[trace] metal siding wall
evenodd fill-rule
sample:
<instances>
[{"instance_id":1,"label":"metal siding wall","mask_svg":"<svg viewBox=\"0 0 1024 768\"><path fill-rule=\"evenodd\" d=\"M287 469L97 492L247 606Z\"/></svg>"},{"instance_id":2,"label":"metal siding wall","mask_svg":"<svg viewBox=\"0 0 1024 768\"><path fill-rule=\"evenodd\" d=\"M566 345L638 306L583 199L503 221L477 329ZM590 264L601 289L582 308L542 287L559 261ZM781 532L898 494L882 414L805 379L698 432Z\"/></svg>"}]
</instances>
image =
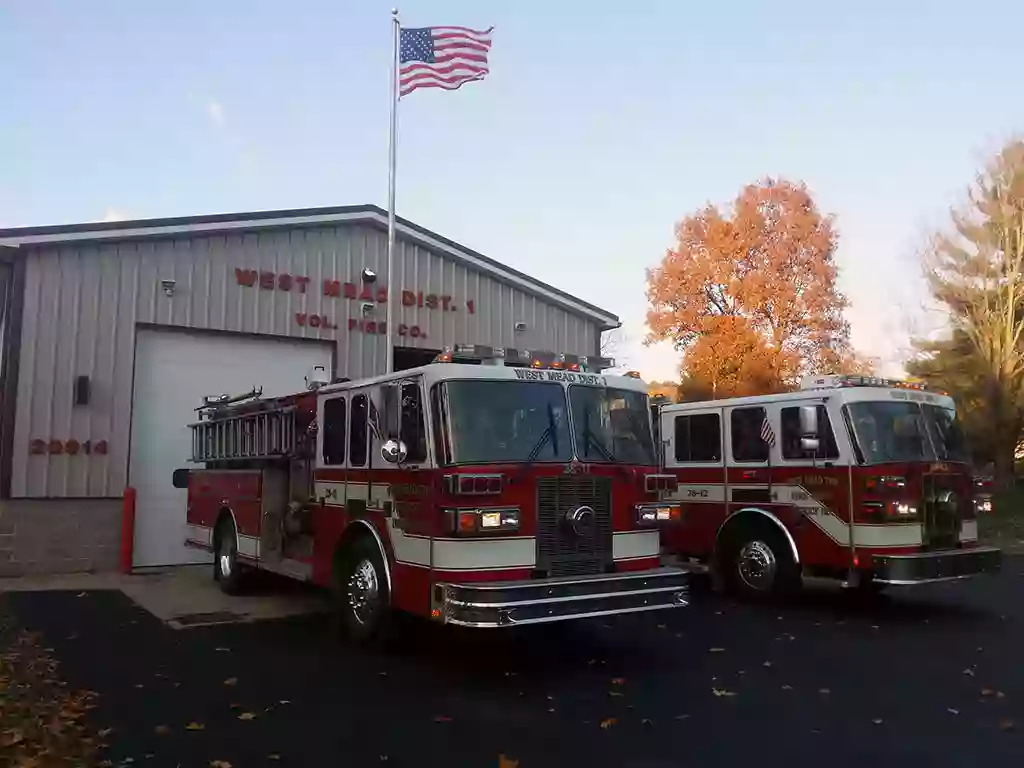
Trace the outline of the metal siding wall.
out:
<instances>
[{"instance_id":1,"label":"metal siding wall","mask_svg":"<svg viewBox=\"0 0 1024 768\"><path fill-rule=\"evenodd\" d=\"M386 234L369 226L338 225L318 228L282 229L141 241L72 244L33 249L27 256L25 304L11 487L13 497L119 497L126 483L131 418L135 333L139 323L301 338L338 339L338 375L358 378L384 372L385 336L347 330L347 319L360 317L360 301L324 296L323 280L358 282L363 267L376 271L379 285L386 285ZM400 240L396 259L397 289L451 296L457 311L402 306L399 293L394 323L420 326L426 338L401 337L396 341L403 346L437 349L460 342L592 355L597 324L422 247ZM28 455L29 442L36 439L108 440L107 456ZM308 276L307 293L239 285L235 268ZM73 381L78 374L91 377L91 400L88 406L73 406ZM295 313L325 314L339 326L337 330L299 326ZM166 297L160 284L162 279L176 280L174 297ZM372 319L383 323L387 307L377 303ZM468 314L466 301L475 300L476 314ZM526 331L515 333L515 322L526 322Z\"/></svg>"}]
</instances>

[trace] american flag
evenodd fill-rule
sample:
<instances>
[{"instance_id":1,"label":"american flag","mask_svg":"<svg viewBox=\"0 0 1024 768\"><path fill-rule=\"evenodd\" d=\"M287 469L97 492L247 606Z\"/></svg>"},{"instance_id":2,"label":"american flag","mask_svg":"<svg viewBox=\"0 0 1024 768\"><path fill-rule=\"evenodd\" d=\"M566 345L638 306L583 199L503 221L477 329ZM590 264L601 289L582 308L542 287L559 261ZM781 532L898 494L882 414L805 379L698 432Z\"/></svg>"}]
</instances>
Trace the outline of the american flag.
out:
<instances>
[{"instance_id":1,"label":"american flag","mask_svg":"<svg viewBox=\"0 0 1024 768\"><path fill-rule=\"evenodd\" d=\"M492 28L482 32L463 27L439 26L400 30L399 60L399 95L404 96L421 87L436 87L454 91L466 82L484 79L488 72L488 53L490 49Z\"/></svg>"},{"instance_id":2,"label":"american flag","mask_svg":"<svg viewBox=\"0 0 1024 768\"><path fill-rule=\"evenodd\" d=\"M760 434L762 440L770 446L774 447L776 442L775 433L766 414L761 423Z\"/></svg>"}]
</instances>

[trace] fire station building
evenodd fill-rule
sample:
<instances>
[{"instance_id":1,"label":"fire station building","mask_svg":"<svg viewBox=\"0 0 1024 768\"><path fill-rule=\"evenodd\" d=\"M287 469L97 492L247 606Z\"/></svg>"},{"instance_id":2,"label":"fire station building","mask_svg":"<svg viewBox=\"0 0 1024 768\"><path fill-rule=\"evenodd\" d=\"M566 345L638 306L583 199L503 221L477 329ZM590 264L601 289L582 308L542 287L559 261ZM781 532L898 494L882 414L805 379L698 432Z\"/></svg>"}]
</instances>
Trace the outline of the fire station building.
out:
<instances>
[{"instance_id":1,"label":"fire station building","mask_svg":"<svg viewBox=\"0 0 1024 768\"><path fill-rule=\"evenodd\" d=\"M183 548L186 494L172 486L171 475L191 454L190 424L204 395L235 394L261 387L266 397L304 390L306 374L320 364L334 377L360 378L384 373L389 352L385 324L388 284L395 292L394 362L396 370L424 364L446 346L468 343L589 355L599 354L601 332L618 326L618 317L410 222L398 219L394 282L387 280L387 213L372 205L0 230L0 575L115 569L121 544L122 498L128 485L138 492L133 554L135 566L170 566L208 556Z\"/></svg>"}]
</instances>

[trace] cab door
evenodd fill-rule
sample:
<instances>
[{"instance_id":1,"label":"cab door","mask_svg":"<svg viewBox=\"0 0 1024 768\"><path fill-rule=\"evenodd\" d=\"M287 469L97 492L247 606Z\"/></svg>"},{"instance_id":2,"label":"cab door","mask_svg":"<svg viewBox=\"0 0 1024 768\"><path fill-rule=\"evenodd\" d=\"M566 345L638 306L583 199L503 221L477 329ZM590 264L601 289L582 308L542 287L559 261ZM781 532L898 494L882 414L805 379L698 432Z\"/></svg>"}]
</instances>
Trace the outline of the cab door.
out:
<instances>
[{"instance_id":1,"label":"cab door","mask_svg":"<svg viewBox=\"0 0 1024 768\"><path fill-rule=\"evenodd\" d=\"M700 557L710 554L713 549L717 530L726 515L727 485L723 423L723 409L718 406L683 410L663 409L659 418L664 469L678 478L678 488L673 497L681 505L683 517L681 525L663 528L663 535L667 548L679 554Z\"/></svg>"}]
</instances>

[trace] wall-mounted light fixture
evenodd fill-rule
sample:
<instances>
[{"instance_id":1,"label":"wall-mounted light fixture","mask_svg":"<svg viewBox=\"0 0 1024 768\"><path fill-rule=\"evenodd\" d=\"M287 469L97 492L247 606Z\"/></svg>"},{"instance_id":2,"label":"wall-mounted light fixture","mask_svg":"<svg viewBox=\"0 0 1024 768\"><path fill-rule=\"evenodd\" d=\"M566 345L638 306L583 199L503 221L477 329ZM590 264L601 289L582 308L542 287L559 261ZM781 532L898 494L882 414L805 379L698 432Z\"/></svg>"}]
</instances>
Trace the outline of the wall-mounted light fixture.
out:
<instances>
[{"instance_id":1,"label":"wall-mounted light fixture","mask_svg":"<svg viewBox=\"0 0 1024 768\"><path fill-rule=\"evenodd\" d=\"M525 332L527 328L527 324L523 321L519 321L514 323L514 330L517 332Z\"/></svg>"},{"instance_id":2,"label":"wall-mounted light fixture","mask_svg":"<svg viewBox=\"0 0 1024 768\"><path fill-rule=\"evenodd\" d=\"M364 283L373 283L377 280L377 275L374 271L367 268L364 268L361 273L361 278Z\"/></svg>"},{"instance_id":3,"label":"wall-mounted light fixture","mask_svg":"<svg viewBox=\"0 0 1024 768\"><path fill-rule=\"evenodd\" d=\"M362 302L360 306L362 315L365 316L371 315L374 313L375 305L371 302Z\"/></svg>"},{"instance_id":4,"label":"wall-mounted light fixture","mask_svg":"<svg viewBox=\"0 0 1024 768\"><path fill-rule=\"evenodd\" d=\"M170 297L174 295L176 285L176 281L173 279L161 279L160 283L165 296Z\"/></svg>"}]
</instances>

